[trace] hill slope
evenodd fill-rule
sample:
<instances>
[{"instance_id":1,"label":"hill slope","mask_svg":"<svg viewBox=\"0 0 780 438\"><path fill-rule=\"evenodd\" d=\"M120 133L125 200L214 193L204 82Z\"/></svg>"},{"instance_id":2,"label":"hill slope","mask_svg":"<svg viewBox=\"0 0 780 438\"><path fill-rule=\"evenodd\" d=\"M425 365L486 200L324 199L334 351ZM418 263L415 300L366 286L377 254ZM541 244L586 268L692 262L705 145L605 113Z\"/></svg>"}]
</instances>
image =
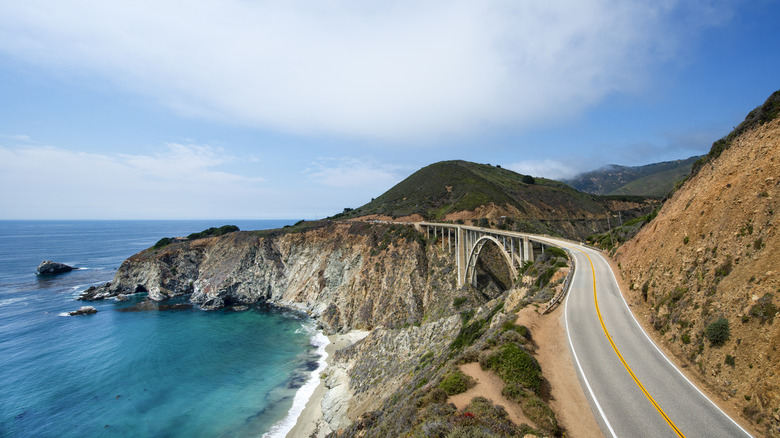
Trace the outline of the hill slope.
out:
<instances>
[{"instance_id":1,"label":"hill slope","mask_svg":"<svg viewBox=\"0 0 780 438\"><path fill-rule=\"evenodd\" d=\"M607 198L579 192L560 182L541 178L535 178L498 167L464 161L442 161L422 168L383 194L362 207L340 214L336 218L361 218L392 219L410 217L415 220L471 220L486 219L496 226L569 236L581 237L607 228L607 213L621 211L625 218L636 217L646 213L651 207L644 199L631 197Z\"/></svg>"},{"instance_id":2,"label":"hill slope","mask_svg":"<svg viewBox=\"0 0 780 438\"><path fill-rule=\"evenodd\" d=\"M682 180L690 173L692 165L701 157L695 156L684 160L677 160L632 167L628 166L612 165L606 166L599 169L581 174L572 179L564 181L576 189L588 193L604 195L628 195L664 197L673 189L676 183Z\"/></svg>"},{"instance_id":3,"label":"hill slope","mask_svg":"<svg viewBox=\"0 0 780 438\"><path fill-rule=\"evenodd\" d=\"M776 215L780 213L780 119L776 119L780 105L771 106L771 101L780 102L780 91L770 97L768 110L753 112L735 132L715 143L709 155L701 160L694 173L665 204L654 220L617 251L617 259L631 290L627 294L640 315L656 330L655 334L682 363L687 364L718 396L725 399L766 436L780 436L780 375L776 373L780 343L780 318L776 318L780 295L780 235L777 230Z\"/></svg>"}]
</instances>

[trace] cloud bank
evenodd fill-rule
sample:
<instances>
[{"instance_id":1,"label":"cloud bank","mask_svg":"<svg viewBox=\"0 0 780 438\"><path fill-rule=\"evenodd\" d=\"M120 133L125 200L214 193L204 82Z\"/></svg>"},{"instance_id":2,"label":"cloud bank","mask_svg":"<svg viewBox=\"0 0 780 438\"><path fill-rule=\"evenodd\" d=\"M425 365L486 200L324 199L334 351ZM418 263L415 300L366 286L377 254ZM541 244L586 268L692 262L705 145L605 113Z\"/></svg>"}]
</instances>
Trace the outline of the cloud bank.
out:
<instances>
[{"instance_id":1,"label":"cloud bank","mask_svg":"<svg viewBox=\"0 0 780 438\"><path fill-rule=\"evenodd\" d=\"M114 219L221 218L226 215L236 218L256 218L261 211L256 203L272 194L264 187L262 179L245 177L220 171L218 167L232 158L209 146L177 144L173 143L153 155L113 155L76 152L51 146L0 147L0 185L8 189L0 191L0 210L4 219L50 218L53 211L59 219Z\"/></svg>"},{"instance_id":2,"label":"cloud bank","mask_svg":"<svg viewBox=\"0 0 780 438\"><path fill-rule=\"evenodd\" d=\"M131 2L28 0L0 4L0 54L67 74L68 80L107 81L125 92L141 94L186 115L218 119L286 133L393 141L448 138L505 126L519 127L562 120L616 92L632 92L643 86L649 68L669 58L687 34L716 21L710 2L597 0L524 2L509 0L464 1L452 0L377 2L338 0L323 2L286 1L192 0L185 4L171 0L138 0Z\"/></svg>"}]
</instances>

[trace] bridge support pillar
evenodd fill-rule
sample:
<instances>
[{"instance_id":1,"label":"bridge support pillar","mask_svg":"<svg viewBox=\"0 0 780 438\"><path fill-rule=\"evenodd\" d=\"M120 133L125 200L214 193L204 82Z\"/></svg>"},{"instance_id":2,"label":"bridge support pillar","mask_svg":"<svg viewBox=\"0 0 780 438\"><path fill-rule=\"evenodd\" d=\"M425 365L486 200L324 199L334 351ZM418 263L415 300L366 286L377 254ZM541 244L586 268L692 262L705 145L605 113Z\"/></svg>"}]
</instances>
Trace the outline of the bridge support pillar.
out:
<instances>
[{"instance_id":1,"label":"bridge support pillar","mask_svg":"<svg viewBox=\"0 0 780 438\"><path fill-rule=\"evenodd\" d=\"M461 226L458 226L456 232L456 254L457 262L458 282L457 284L459 288L465 284L466 274L466 266L467 262L466 257L466 233Z\"/></svg>"},{"instance_id":2,"label":"bridge support pillar","mask_svg":"<svg viewBox=\"0 0 780 438\"><path fill-rule=\"evenodd\" d=\"M523 238L523 262L529 261L534 262L533 243L528 238Z\"/></svg>"}]
</instances>

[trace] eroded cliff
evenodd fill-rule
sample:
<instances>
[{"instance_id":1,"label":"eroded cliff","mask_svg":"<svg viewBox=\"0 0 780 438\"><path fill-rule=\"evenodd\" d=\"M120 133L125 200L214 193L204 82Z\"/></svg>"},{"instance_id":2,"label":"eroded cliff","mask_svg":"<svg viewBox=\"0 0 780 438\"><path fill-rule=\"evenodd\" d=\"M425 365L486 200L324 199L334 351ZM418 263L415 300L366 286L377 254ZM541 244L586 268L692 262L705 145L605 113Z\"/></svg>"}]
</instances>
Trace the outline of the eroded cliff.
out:
<instances>
[{"instance_id":1,"label":"eroded cliff","mask_svg":"<svg viewBox=\"0 0 780 438\"><path fill-rule=\"evenodd\" d=\"M112 282L85 292L81 299L97 299L146 291L151 300L160 300L189 294L191 301L206 309L263 302L301 310L317 317L327 334L355 329L372 329L377 326L396 327L417 324L426 319L436 319L448 312L456 279L452 273L452 259L427 250L423 236L409 227L400 225L370 225L362 223L331 223L303 233L274 233L236 232L222 236L175 243L159 249L151 248L133 256L122 264Z\"/></svg>"},{"instance_id":2,"label":"eroded cliff","mask_svg":"<svg viewBox=\"0 0 780 438\"><path fill-rule=\"evenodd\" d=\"M630 286L629 297L647 323L652 326L663 344L685 365L690 367L718 395L768 436L780 436L780 377L777 372L780 329L776 316L780 294L780 241L776 221L780 208L780 118L749 129L730 140L730 146L706 162L690 180L667 201L654 220L644 227L633 239L617 250L616 257Z\"/></svg>"}]
</instances>

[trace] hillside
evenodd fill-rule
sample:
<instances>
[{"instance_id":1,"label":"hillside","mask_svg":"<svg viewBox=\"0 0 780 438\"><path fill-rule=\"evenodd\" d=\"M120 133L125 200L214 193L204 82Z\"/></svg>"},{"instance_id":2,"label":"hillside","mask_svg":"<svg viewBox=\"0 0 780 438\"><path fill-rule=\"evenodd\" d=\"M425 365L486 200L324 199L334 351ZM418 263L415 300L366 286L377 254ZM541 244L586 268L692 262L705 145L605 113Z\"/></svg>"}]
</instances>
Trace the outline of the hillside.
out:
<instances>
[{"instance_id":1,"label":"hillside","mask_svg":"<svg viewBox=\"0 0 780 438\"><path fill-rule=\"evenodd\" d=\"M780 210L780 107L780 90L762 106L753 111L735 131L714 144L711 152L696 164L694 173L664 205L656 217L633 238L617 250L616 257L629 288L626 295L642 320L654 330L655 337L716 395L724 400L764 435L780 437L780 376L777 372L780 320L776 320L780 295L780 238L776 224L776 215Z\"/></svg>"},{"instance_id":2,"label":"hillside","mask_svg":"<svg viewBox=\"0 0 780 438\"><path fill-rule=\"evenodd\" d=\"M398 219L452 221L482 221L482 225L492 225L503 228L580 238L607 229L607 212L615 214L619 211L628 219L646 214L653 206L643 198L631 197L602 197L580 192L560 182L521 174L500 167L463 161L443 161L424 167L369 203L353 210L347 210L334 218L355 218L393 220Z\"/></svg>"},{"instance_id":3,"label":"hillside","mask_svg":"<svg viewBox=\"0 0 780 438\"><path fill-rule=\"evenodd\" d=\"M678 160L656 163L640 166L633 166L609 165L596 170L581 174L565 182L575 189L588 193L603 195L631 195L657 197L664 197L674 188L675 184L682 180L690 173L692 164L702 157L695 156L684 160Z\"/></svg>"}]
</instances>

